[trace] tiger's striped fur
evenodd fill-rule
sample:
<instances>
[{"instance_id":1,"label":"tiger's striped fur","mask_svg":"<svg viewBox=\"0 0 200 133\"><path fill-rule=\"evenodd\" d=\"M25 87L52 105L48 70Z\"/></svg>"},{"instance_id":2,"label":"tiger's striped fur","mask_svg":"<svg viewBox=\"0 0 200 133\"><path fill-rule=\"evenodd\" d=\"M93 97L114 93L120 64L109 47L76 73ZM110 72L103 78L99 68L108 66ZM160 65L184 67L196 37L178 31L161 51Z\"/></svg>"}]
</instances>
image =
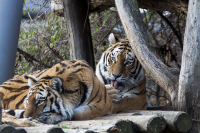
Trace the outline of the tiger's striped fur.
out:
<instances>
[{"instance_id":1,"label":"tiger's striped fur","mask_svg":"<svg viewBox=\"0 0 200 133\"><path fill-rule=\"evenodd\" d=\"M53 124L65 120L81 120L90 119L99 116L103 115L110 112L112 102L106 91L108 90L104 86L95 75L91 67L86 63L82 61L74 60L69 61L64 61L52 67L52 68L30 74L20 75L22 76L16 76L0 85L0 93L1 97L2 105L4 109L10 109L14 110L19 109L25 110L24 115L24 117L29 117L36 118L40 121L44 123L49 123Z\"/></svg>"},{"instance_id":2,"label":"tiger's striped fur","mask_svg":"<svg viewBox=\"0 0 200 133\"><path fill-rule=\"evenodd\" d=\"M145 85L146 83L145 72L142 66L133 52L129 42L128 40L120 40L116 39L112 33L109 36L109 40L110 46L102 55L100 60L96 67L96 74L103 84L107 85L111 85L115 87L114 88L110 88L107 90L113 102L112 113L128 110L145 110L147 105L146 100L146 89Z\"/></svg>"}]
</instances>

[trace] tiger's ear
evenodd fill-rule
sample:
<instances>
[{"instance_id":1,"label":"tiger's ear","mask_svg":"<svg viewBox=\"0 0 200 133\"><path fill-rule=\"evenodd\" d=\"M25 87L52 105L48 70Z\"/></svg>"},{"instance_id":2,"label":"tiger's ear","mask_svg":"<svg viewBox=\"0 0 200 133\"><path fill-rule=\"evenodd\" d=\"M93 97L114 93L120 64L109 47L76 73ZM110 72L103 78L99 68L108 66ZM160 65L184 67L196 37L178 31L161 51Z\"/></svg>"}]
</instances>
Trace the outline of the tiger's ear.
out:
<instances>
[{"instance_id":1,"label":"tiger's ear","mask_svg":"<svg viewBox=\"0 0 200 133\"><path fill-rule=\"evenodd\" d=\"M38 80L35 76L31 75L28 75L24 78L28 78L28 85L30 88L34 86L38 81Z\"/></svg>"},{"instance_id":2,"label":"tiger's ear","mask_svg":"<svg viewBox=\"0 0 200 133\"><path fill-rule=\"evenodd\" d=\"M109 46L111 46L116 43L116 41L115 37L113 33L111 33L108 38L109 44Z\"/></svg>"},{"instance_id":3,"label":"tiger's ear","mask_svg":"<svg viewBox=\"0 0 200 133\"><path fill-rule=\"evenodd\" d=\"M113 46L113 44L116 44L118 40L114 35L115 34L111 33L108 38L109 43L109 47Z\"/></svg>"},{"instance_id":4,"label":"tiger's ear","mask_svg":"<svg viewBox=\"0 0 200 133\"><path fill-rule=\"evenodd\" d=\"M51 84L52 89L56 90L58 93L61 93L65 90L63 88L61 79L57 77L56 77L52 79Z\"/></svg>"}]
</instances>

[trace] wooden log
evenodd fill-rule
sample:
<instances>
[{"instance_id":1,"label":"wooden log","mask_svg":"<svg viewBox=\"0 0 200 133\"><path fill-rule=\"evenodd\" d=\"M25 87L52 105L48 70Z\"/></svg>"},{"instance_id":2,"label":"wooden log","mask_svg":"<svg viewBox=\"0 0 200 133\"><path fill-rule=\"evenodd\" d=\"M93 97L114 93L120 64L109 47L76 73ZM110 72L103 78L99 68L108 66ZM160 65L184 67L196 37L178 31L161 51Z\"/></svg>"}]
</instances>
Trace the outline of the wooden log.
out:
<instances>
[{"instance_id":1,"label":"wooden log","mask_svg":"<svg viewBox=\"0 0 200 133\"><path fill-rule=\"evenodd\" d=\"M66 133L122 133L119 128L118 128L115 126L110 126L112 127L108 126L97 126L87 129L64 129L62 130ZM131 133L135 133L137 132L133 132Z\"/></svg>"},{"instance_id":2,"label":"wooden log","mask_svg":"<svg viewBox=\"0 0 200 133\"><path fill-rule=\"evenodd\" d=\"M65 133L78 133L82 132L87 133L98 133L96 132L101 133L137 133L138 129L137 125L132 122L133 121L125 120L120 120L116 122L115 125L111 124L107 125L108 124L104 125L101 126L101 123L99 123L99 126L93 126L85 127L82 129L80 129L80 126L79 129L63 129ZM78 128L78 127L74 127L77 128ZM73 126L72 128L74 128Z\"/></svg>"},{"instance_id":3,"label":"wooden log","mask_svg":"<svg viewBox=\"0 0 200 133\"><path fill-rule=\"evenodd\" d=\"M135 126L137 125L132 122L133 121L125 120L119 120L115 125L119 128L122 133L134 133L138 132L138 126Z\"/></svg>"},{"instance_id":4,"label":"wooden log","mask_svg":"<svg viewBox=\"0 0 200 133\"><path fill-rule=\"evenodd\" d=\"M64 132L60 127L56 126L43 126L41 127L16 127L17 130L22 128L28 133L64 133Z\"/></svg>"},{"instance_id":5,"label":"wooden log","mask_svg":"<svg viewBox=\"0 0 200 133\"><path fill-rule=\"evenodd\" d=\"M14 127L9 125L0 125L0 133L15 133L16 131Z\"/></svg>"},{"instance_id":6,"label":"wooden log","mask_svg":"<svg viewBox=\"0 0 200 133\"><path fill-rule=\"evenodd\" d=\"M90 66L95 70L94 56L93 51L93 47L91 33L89 19L89 10L88 1L86 0L63 0L65 9L64 11L64 15L66 22L66 23L70 36L69 35L70 41L70 59L76 59L83 60L87 61Z\"/></svg>"},{"instance_id":7,"label":"wooden log","mask_svg":"<svg viewBox=\"0 0 200 133\"><path fill-rule=\"evenodd\" d=\"M192 120L190 116L186 113L181 111L145 111L133 110L131 111L124 111L118 114L113 114L110 116L123 116L140 115L138 114L145 115L153 115L162 116L166 121L168 131L169 130L175 132L186 132L190 130L192 126Z\"/></svg>"},{"instance_id":8,"label":"wooden log","mask_svg":"<svg viewBox=\"0 0 200 133\"><path fill-rule=\"evenodd\" d=\"M132 121L134 123L138 126L140 132L145 132L158 133L162 131L166 128L166 124L165 120L161 117L160 117L153 115L121 115L115 114L117 115L109 115L102 117L94 118L97 120L101 119L102 120L111 120L120 119Z\"/></svg>"},{"instance_id":9,"label":"wooden log","mask_svg":"<svg viewBox=\"0 0 200 133\"><path fill-rule=\"evenodd\" d=\"M113 126L114 125L120 120L126 120L131 121L137 125L140 132L145 132L158 133L164 130L166 126L166 123L164 119L161 118L163 117L158 117L154 115L149 115L141 116L143 115L137 116L114 116L110 115L112 116L105 116L96 118L91 120L81 121L64 121L59 123L59 125L63 126L67 126L68 127L71 129L90 129L91 127L98 126L102 126L109 125ZM127 123L125 124L128 126L130 126L131 125ZM119 129L121 128L119 127L118 127ZM129 127L125 127L127 128ZM134 130L136 130L135 128Z\"/></svg>"},{"instance_id":10,"label":"wooden log","mask_svg":"<svg viewBox=\"0 0 200 133\"><path fill-rule=\"evenodd\" d=\"M48 129L47 133L64 133L64 131L59 127L53 127L49 129Z\"/></svg>"},{"instance_id":11,"label":"wooden log","mask_svg":"<svg viewBox=\"0 0 200 133\"><path fill-rule=\"evenodd\" d=\"M22 129L16 129L16 133L27 133L25 129L21 128Z\"/></svg>"},{"instance_id":12,"label":"wooden log","mask_svg":"<svg viewBox=\"0 0 200 133\"><path fill-rule=\"evenodd\" d=\"M192 120L188 114L184 112L177 112L176 116L174 113L174 116L166 115L164 117L166 121L168 124L167 123L167 128L171 131L185 133L189 131L191 129L192 125ZM172 117L173 119L170 118Z\"/></svg>"},{"instance_id":13,"label":"wooden log","mask_svg":"<svg viewBox=\"0 0 200 133\"><path fill-rule=\"evenodd\" d=\"M95 123L88 125L82 125L86 123L81 124L78 122L80 124L76 125L78 124L74 121L70 124L67 126L62 126L63 124L62 122L60 126L63 128L73 128L71 129L63 129L65 133L76 133L80 132L95 133L125 133L123 132L130 133L135 133L139 130L138 129L137 125L130 121L126 120L127 121L123 120L119 120L114 124L104 124L103 122L101 123L96 123L99 125L93 124ZM71 125L76 124L73 126ZM69 126L70 125L72 126Z\"/></svg>"}]
</instances>

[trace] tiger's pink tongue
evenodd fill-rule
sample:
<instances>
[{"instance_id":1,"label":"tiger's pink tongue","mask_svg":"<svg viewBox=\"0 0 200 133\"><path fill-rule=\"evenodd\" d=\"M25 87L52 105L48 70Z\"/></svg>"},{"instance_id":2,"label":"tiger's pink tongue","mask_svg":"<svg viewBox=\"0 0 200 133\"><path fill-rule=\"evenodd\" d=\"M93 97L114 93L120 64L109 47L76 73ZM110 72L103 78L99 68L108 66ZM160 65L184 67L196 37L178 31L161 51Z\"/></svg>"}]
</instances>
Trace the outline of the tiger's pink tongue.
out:
<instances>
[{"instance_id":1,"label":"tiger's pink tongue","mask_svg":"<svg viewBox=\"0 0 200 133\"><path fill-rule=\"evenodd\" d=\"M115 87L115 89L119 90L118 89L118 82L116 80L112 80L111 83L111 85Z\"/></svg>"}]
</instances>

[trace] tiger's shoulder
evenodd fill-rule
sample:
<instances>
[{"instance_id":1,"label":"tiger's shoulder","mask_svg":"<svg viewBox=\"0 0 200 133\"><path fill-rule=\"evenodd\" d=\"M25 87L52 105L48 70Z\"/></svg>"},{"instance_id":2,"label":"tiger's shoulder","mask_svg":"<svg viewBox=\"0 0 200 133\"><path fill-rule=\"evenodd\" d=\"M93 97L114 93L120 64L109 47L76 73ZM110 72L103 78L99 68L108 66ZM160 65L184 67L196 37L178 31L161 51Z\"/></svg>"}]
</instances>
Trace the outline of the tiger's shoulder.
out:
<instances>
[{"instance_id":1,"label":"tiger's shoulder","mask_svg":"<svg viewBox=\"0 0 200 133\"><path fill-rule=\"evenodd\" d=\"M115 90L108 90L117 92L117 94L112 94L110 95L114 102L113 112L124 111L122 110L142 109L146 109L146 89L145 85L146 83L145 72L142 66L134 53L128 40L124 39L118 39L113 35L115 34L111 33L108 38L110 44L108 49L104 52L103 53L96 67L96 74L97 76L103 84L113 86ZM116 95L118 95L118 97L116 100Z\"/></svg>"}]
</instances>

